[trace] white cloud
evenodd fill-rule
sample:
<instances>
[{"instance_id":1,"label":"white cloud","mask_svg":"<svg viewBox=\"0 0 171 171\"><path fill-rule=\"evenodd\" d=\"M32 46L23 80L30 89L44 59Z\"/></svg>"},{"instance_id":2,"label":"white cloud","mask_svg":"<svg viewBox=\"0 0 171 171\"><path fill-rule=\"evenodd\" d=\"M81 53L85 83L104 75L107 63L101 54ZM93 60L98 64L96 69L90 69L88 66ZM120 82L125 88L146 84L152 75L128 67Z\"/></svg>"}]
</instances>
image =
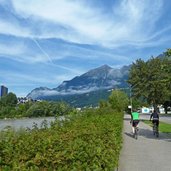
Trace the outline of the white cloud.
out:
<instances>
[{"instance_id":1,"label":"white cloud","mask_svg":"<svg viewBox=\"0 0 171 171\"><path fill-rule=\"evenodd\" d=\"M25 28L21 26L21 25L16 22L14 22L8 21L8 19L5 21L0 18L0 33L2 34L13 35L21 37L29 37L31 36L31 32L30 32L29 28Z\"/></svg>"},{"instance_id":2,"label":"white cloud","mask_svg":"<svg viewBox=\"0 0 171 171\"><path fill-rule=\"evenodd\" d=\"M12 56L18 55L22 55L23 54L25 50L25 46L22 44L16 44L18 45L14 44L13 45L11 44L1 43L0 41L0 55L10 55L8 56L14 55Z\"/></svg>"},{"instance_id":3,"label":"white cloud","mask_svg":"<svg viewBox=\"0 0 171 171\"><path fill-rule=\"evenodd\" d=\"M163 13L163 0L140 0L125 0L115 1L115 6L111 7L113 11L108 12L108 10L104 10L102 6L89 4L90 1L82 0L55 0L51 1L47 0L0 0L0 5L5 4L6 13L0 15L0 34L2 34L4 39L0 39L0 58L5 57L11 60L16 60L25 64L39 68L40 62L43 66L39 71L45 70L48 74L37 75L33 70L33 73L28 74L24 71L20 73L13 71L16 68L11 68L11 72L3 71L3 67L0 68L0 72L1 78L11 85L22 86L28 85L32 86L43 85L53 86L55 83L59 85L62 81L72 79L73 77L82 73L86 72L89 67L87 63L81 63L80 60L92 62L98 61L98 65L105 61L111 62L111 65L117 65L129 63L135 58L137 51L145 47L158 47L162 44L170 40L170 34L163 35L171 29L170 25L165 25L165 28L158 30L157 23ZM45 38L57 38L76 43L99 45L97 46L88 47L70 43L61 44L52 40L43 39ZM78 59L78 66L74 67L68 61L74 62L71 59L67 61L68 57ZM64 63L65 60L66 65L61 65L58 62ZM4 37L8 35L14 35L10 37ZM49 70L55 72L51 74ZM103 46L108 48L100 48ZM97 64L93 63L92 66ZM58 75L55 73L58 71Z\"/></svg>"},{"instance_id":4,"label":"white cloud","mask_svg":"<svg viewBox=\"0 0 171 171\"><path fill-rule=\"evenodd\" d=\"M16 43L18 42L13 43L9 41L10 42L5 43L0 42L0 58L3 57L8 58L12 60L15 60L20 62L29 63L34 63L41 62L45 63L49 61L49 60L46 56L41 54L42 53L38 53L34 52L35 53L29 52L32 50L28 48L24 43L25 42Z\"/></svg>"},{"instance_id":5,"label":"white cloud","mask_svg":"<svg viewBox=\"0 0 171 171\"><path fill-rule=\"evenodd\" d=\"M104 14L100 14L100 13L97 9L93 9L77 1L74 2L65 0L61 1L54 1L50 3L48 2L50 1L46 0L44 1L28 1L21 3L21 1L14 1L14 6L16 10L20 15L25 16L25 18L29 17L32 15L43 18L50 21L55 22L69 28L73 28L78 34L77 36L75 35L74 34L75 38L71 35L67 35L67 38L71 37L71 39L78 39L77 41L84 39L86 42L86 39L87 35L93 41L105 34L105 29L102 29L102 26L106 28L108 23L103 21L104 17L103 18ZM61 37L62 37L66 36L61 33ZM24 5L27 4L27 6Z\"/></svg>"},{"instance_id":6,"label":"white cloud","mask_svg":"<svg viewBox=\"0 0 171 171\"><path fill-rule=\"evenodd\" d=\"M136 45L137 41L141 42L145 44L147 42L143 41L148 39L147 38L151 35L155 33L154 26L155 28L155 22L159 19L162 14L162 1L160 0L155 1L145 0L140 1L134 0L123 0L118 6L113 8L114 13L118 19L116 23L114 23L114 27L115 27L112 31L117 32L116 33L118 40L121 39L127 43L127 41L131 43ZM116 31L119 30L121 31Z\"/></svg>"},{"instance_id":7,"label":"white cloud","mask_svg":"<svg viewBox=\"0 0 171 171\"><path fill-rule=\"evenodd\" d=\"M54 90L42 90L34 91L31 93L31 97L34 98L36 98L40 96L46 96L61 95L71 95L78 94L89 93L89 92L98 90L99 88L95 86L96 87L87 88L89 87L79 90L68 89L67 91L63 90L65 91L59 91L61 92ZM106 88L112 88L110 87L104 87L104 88L108 89ZM116 83L117 85L117 82Z\"/></svg>"},{"instance_id":8,"label":"white cloud","mask_svg":"<svg viewBox=\"0 0 171 171\"><path fill-rule=\"evenodd\" d=\"M162 14L162 0L151 1L149 0L138 1L134 0L127 0L119 1L119 4L113 7L113 15L104 14L103 9L91 6L85 1L83 1L53 0L50 4L48 0L40 1L42 0L33 1L35 0L20 0L18 1L13 1L14 7L17 13L26 19L29 18L35 17L43 19L49 22L52 22L68 28L68 31L64 31L63 29L57 31L51 32L46 29L38 35L34 35L33 32L26 29L23 33L21 29L13 28L13 33L18 35L19 34L27 36L48 37L56 37L75 42L81 43L100 44L105 46L114 47L126 44L126 41L136 44L136 39L145 44L150 34L155 34L155 23L159 18ZM146 28L148 24L148 31Z\"/></svg>"}]
</instances>

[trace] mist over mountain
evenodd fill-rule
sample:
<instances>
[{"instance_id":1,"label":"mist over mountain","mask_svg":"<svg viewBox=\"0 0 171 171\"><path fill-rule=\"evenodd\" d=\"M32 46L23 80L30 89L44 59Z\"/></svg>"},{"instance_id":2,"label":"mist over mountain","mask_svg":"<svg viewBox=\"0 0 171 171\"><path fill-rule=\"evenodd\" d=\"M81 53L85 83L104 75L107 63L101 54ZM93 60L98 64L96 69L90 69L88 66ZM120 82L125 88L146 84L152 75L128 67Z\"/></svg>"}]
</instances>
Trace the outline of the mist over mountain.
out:
<instances>
[{"instance_id":1,"label":"mist over mountain","mask_svg":"<svg viewBox=\"0 0 171 171\"><path fill-rule=\"evenodd\" d=\"M108 90L115 88L120 88L127 87L126 79L127 80L128 79L128 75L130 66L123 66L122 68L118 69L113 68L107 65L104 65L97 68L91 70L79 76L77 76L70 80L66 81L65 81L57 87L52 89L46 88L48 87L40 87L33 90L26 96L33 99L59 100L63 100L64 99L67 101L68 98L71 98L73 102L73 97L78 96L84 97L84 95L88 93L93 94L92 92L93 92L97 95L95 92L105 92L109 92Z\"/></svg>"}]
</instances>

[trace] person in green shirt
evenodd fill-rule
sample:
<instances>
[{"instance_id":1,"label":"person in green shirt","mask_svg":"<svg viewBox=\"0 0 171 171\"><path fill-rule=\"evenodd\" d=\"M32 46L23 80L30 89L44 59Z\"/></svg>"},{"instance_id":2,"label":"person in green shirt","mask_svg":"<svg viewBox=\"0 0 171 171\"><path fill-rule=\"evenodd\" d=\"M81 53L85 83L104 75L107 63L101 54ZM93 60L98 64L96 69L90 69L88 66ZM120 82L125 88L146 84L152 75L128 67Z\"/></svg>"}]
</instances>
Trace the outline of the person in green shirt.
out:
<instances>
[{"instance_id":1,"label":"person in green shirt","mask_svg":"<svg viewBox=\"0 0 171 171\"><path fill-rule=\"evenodd\" d=\"M139 121L139 114L134 108L133 111L131 114L131 119L132 127L133 135L135 132L135 127L138 127Z\"/></svg>"}]
</instances>

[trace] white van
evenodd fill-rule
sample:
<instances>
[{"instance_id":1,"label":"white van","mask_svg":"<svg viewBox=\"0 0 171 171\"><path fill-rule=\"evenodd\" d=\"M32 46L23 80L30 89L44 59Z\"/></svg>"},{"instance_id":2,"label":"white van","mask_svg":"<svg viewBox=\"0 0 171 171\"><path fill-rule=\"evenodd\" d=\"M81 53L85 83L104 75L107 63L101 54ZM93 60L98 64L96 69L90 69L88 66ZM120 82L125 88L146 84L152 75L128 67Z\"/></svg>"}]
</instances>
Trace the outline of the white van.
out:
<instances>
[{"instance_id":1,"label":"white van","mask_svg":"<svg viewBox=\"0 0 171 171\"><path fill-rule=\"evenodd\" d=\"M149 114L150 112L150 108L144 107L141 108L141 113L145 114Z\"/></svg>"}]
</instances>

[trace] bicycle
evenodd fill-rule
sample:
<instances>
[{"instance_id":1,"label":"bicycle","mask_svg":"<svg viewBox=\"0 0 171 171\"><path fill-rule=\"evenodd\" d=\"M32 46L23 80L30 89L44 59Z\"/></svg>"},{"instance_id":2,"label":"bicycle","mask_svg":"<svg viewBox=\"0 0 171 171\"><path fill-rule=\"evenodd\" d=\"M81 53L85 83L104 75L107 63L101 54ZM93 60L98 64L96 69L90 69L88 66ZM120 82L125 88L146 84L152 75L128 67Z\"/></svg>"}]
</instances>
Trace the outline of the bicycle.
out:
<instances>
[{"instance_id":1,"label":"bicycle","mask_svg":"<svg viewBox=\"0 0 171 171\"><path fill-rule=\"evenodd\" d=\"M153 123L153 134L157 137L159 137L159 133L157 123L155 123L157 122Z\"/></svg>"},{"instance_id":2,"label":"bicycle","mask_svg":"<svg viewBox=\"0 0 171 171\"><path fill-rule=\"evenodd\" d=\"M134 122L132 120L130 122L131 125L134 127L134 133L133 133L133 138L138 139L138 131L139 131L138 125L139 121L138 122L136 122L136 124L135 123L134 124L132 122ZM133 125L134 125L134 126Z\"/></svg>"},{"instance_id":3,"label":"bicycle","mask_svg":"<svg viewBox=\"0 0 171 171\"><path fill-rule=\"evenodd\" d=\"M138 139L138 127L137 126L135 127L134 138L137 139Z\"/></svg>"}]
</instances>

